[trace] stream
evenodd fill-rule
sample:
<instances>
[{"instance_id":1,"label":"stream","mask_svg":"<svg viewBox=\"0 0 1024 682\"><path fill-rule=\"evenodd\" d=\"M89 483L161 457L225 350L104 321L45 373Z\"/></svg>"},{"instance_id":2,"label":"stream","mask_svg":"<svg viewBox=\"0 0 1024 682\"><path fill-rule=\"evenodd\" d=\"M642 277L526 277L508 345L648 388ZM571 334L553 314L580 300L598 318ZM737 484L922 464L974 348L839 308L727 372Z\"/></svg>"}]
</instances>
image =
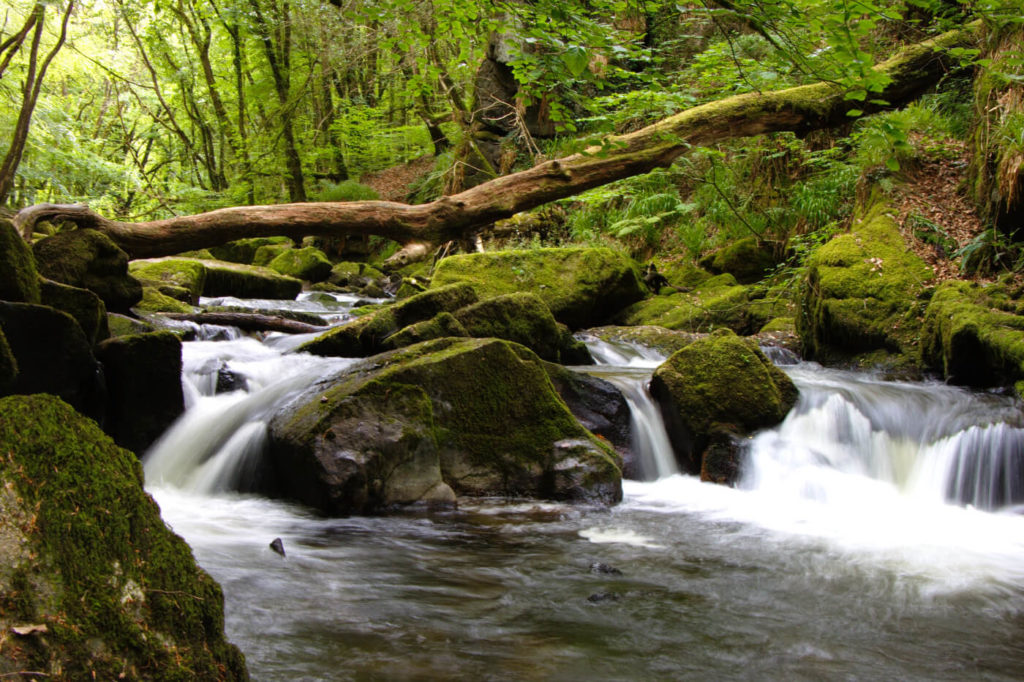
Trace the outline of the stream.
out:
<instances>
[{"instance_id":1,"label":"stream","mask_svg":"<svg viewBox=\"0 0 1024 682\"><path fill-rule=\"evenodd\" d=\"M935 384L898 383L803 363L782 366L802 391L799 403L781 425L750 439L744 477L735 489L706 483L677 473L659 415L644 384L662 358L649 350L589 342L601 365L584 369L619 385L633 410L634 446L646 481L625 481L625 501L611 509L515 500L462 500L457 511L324 519L299 506L240 493L276 405L314 377L352 361L286 353L303 339L272 334L261 342L228 330L207 328L183 349L187 411L145 457L147 488L159 502L165 521L191 544L198 561L224 587L227 636L242 649L254 680L427 679L517 680L728 679L1019 679L1024 666L1024 517L1014 505L1024 498L1024 420L1018 403L1005 397ZM301 307L337 317L355 300L320 296ZM268 547L279 536L287 556L283 558Z\"/></svg>"}]
</instances>

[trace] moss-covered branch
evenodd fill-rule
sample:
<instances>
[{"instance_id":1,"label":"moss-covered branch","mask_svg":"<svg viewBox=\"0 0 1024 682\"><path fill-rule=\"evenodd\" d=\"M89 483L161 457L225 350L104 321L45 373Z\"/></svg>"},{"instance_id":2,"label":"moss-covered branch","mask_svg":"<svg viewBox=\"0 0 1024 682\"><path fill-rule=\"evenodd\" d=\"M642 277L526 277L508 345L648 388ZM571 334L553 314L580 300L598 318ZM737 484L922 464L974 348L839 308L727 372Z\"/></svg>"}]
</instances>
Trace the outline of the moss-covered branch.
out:
<instances>
[{"instance_id":1,"label":"moss-covered branch","mask_svg":"<svg viewBox=\"0 0 1024 682\"><path fill-rule=\"evenodd\" d=\"M212 246L243 237L373 234L404 242L438 243L461 237L481 227L513 214L602 185L668 165L691 147L729 138L783 131L803 133L849 121L848 112L856 108L868 113L914 100L938 81L950 66L949 49L973 43L980 25L976 23L906 48L875 68L891 78L889 86L874 99L885 104L847 100L841 87L831 83L819 83L772 92L744 94L695 107L629 134L607 138L606 144L487 182L460 193L421 206L379 201L291 204L226 208L196 215L137 223L108 220L81 206L41 205L24 209L15 219L23 235L29 235L38 220L64 219L105 232L133 257L152 257Z\"/></svg>"}]
</instances>

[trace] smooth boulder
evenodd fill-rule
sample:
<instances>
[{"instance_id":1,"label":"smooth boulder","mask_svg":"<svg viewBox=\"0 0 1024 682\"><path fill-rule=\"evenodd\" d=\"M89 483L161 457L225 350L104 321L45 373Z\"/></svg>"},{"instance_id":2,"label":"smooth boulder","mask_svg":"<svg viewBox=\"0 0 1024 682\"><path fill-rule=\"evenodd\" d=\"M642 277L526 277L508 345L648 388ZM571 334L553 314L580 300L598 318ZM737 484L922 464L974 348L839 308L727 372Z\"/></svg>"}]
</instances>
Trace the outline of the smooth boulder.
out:
<instances>
[{"instance_id":1,"label":"smooth boulder","mask_svg":"<svg viewBox=\"0 0 1024 682\"><path fill-rule=\"evenodd\" d=\"M412 503L451 504L455 494L575 500L606 504L621 500L621 474L617 456L611 448L582 428L554 390L541 360L526 348L500 340L443 338L368 358L341 375L325 379L303 393L270 423L270 470L263 475L270 492L305 502L328 514L364 513Z\"/></svg>"}]
</instances>

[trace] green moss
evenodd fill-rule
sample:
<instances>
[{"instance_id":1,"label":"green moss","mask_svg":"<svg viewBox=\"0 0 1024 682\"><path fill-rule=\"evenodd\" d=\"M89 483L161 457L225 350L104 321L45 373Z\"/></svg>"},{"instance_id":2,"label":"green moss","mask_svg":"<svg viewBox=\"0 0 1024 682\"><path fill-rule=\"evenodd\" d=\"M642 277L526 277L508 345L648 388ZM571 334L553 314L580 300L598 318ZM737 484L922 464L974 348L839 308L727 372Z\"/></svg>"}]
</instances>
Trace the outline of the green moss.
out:
<instances>
[{"instance_id":1,"label":"green moss","mask_svg":"<svg viewBox=\"0 0 1024 682\"><path fill-rule=\"evenodd\" d=\"M385 340L402 328L412 324L429 320L443 312L452 312L477 301L476 294L472 287L466 284L457 284L428 291L400 302L380 308L353 321L333 329L302 345L298 350L318 355L345 357L362 357L386 350Z\"/></svg>"},{"instance_id":2,"label":"green moss","mask_svg":"<svg viewBox=\"0 0 1024 682\"><path fill-rule=\"evenodd\" d=\"M562 335L550 310L538 296L530 293L515 293L484 300L456 311L455 316L465 329L468 335L479 338L493 337L512 341L528 347L543 359L558 362Z\"/></svg>"},{"instance_id":3,"label":"green moss","mask_svg":"<svg viewBox=\"0 0 1024 682\"><path fill-rule=\"evenodd\" d=\"M759 332L794 332L796 328L795 319L791 317L778 317L772 319L761 328Z\"/></svg>"},{"instance_id":4,"label":"green moss","mask_svg":"<svg viewBox=\"0 0 1024 682\"><path fill-rule=\"evenodd\" d=\"M295 248L290 244L275 244L261 246L257 248L249 264L266 267L276 258L286 252Z\"/></svg>"},{"instance_id":5,"label":"green moss","mask_svg":"<svg viewBox=\"0 0 1024 682\"><path fill-rule=\"evenodd\" d=\"M141 320L117 314L108 313L107 318L110 335L112 337L151 332L156 330L153 326Z\"/></svg>"},{"instance_id":6,"label":"green moss","mask_svg":"<svg viewBox=\"0 0 1024 682\"><path fill-rule=\"evenodd\" d=\"M15 384L18 372L17 362L1 327L0 330L0 394L6 394Z\"/></svg>"},{"instance_id":7,"label":"green moss","mask_svg":"<svg viewBox=\"0 0 1024 682\"><path fill-rule=\"evenodd\" d=\"M716 252L712 259L712 269L717 272L732 274L739 283L750 284L761 280L767 272L775 266L775 259L770 249L759 243L755 237L747 237L733 242Z\"/></svg>"},{"instance_id":8,"label":"green moss","mask_svg":"<svg viewBox=\"0 0 1024 682\"><path fill-rule=\"evenodd\" d=\"M705 332L720 328L728 328L742 335L753 334L770 318L770 310L765 310L759 297L763 297L763 289L739 285L732 274L722 274L707 279L690 292L676 292L666 296L657 296L635 304L622 311L615 319L617 323L625 325L649 325L690 332Z\"/></svg>"},{"instance_id":9,"label":"green moss","mask_svg":"<svg viewBox=\"0 0 1024 682\"><path fill-rule=\"evenodd\" d=\"M143 296L141 301L133 309L142 312L157 312L190 313L195 311L194 307L161 293L156 287L147 286L143 288Z\"/></svg>"},{"instance_id":10,"label":"green moss","mask_svg":"<svg viewBox=\"0 0 1024 682\"><path fill-rule=\"evenodd\" d=\"M0 219L0 263L4 263L0 270L0 300L31 303L39 303L40 299L36 266L31 250L8 219Z\"/></svg>"},{"instance_id":11,"label":"green moss","mask_svg":"<svg viewBox=\"0 0 1024 682\"><path fill-rule=\"evenodd\" d=\"M713 276L711 274L688 261L656 261L657 271L666 278L671 286L682 289L691 289L700 285Z\"/></svg>"},{"instance_id":12,"label":"green moss","mask_svg":"<svg viewBox=\"0 0 1024 682\"><path fill-rule=\"evenodd\" d=\"M242 656L223 636L223 599L219 586L197 566L187 545L165 527L154 502L142 489L141 466L132 454L115 446L98 427L52 396L14 396L0 400L0 453L0 477L15 495L30 524L19 527L28 543L29 553L8 557L17 563L21 617L31 610L32 621L48 626L47 647L36 659L45 671L63 679L116 679L123 674L130 679L247 679ZM0 612L5 632L13 624Z\"/></svg>"},{"instance_id":13,"label":"green moss","mask_svg":"<svg viewBox=\"0 0 1024 682\"><path fill-rule=\"evenodd\" d=\"M106 307L101 299L91 291L43 279L40 284L41 300L43 304L65 312L73 317L78 323L90 344L95 344L109 336Z\"/></svg>"},{"instance_id":14,"label":"green moss","mask_svg":"<svg viewBox=\"0 0 1024 682\"><path fill-rule=\"evenodd\" d=\"M68 232L63 232L36 242L32 248L39 272L42 276L68 285L91 290L103 300L108 310L114 312L126 312L140 300L142 295L140 283L128 274L128 256L108 236L95 230L78 229Z\"/></svg>"},{"instance_id":15,"label":"green moss","mask_svg":"<svg viewBox=\"0 0 1024 682\"><path fill-rule=\"evenodd\" d=\"M194 250L182 252L176 255L177 257L184 258L188 258L204 260L216 260L216 258L209 249L200 249L198 250Z\"/></svg>"},{"instance_id":16,"label":"green moss","mask_svg":"<svg viewBox=\"0 0 1024 682\"><path fill-rule=\"evenodd\" d=\"M288 277L268 268L220 261L202 261L206 268L206 280L202 295L211 297L230 296L245 298L292 300L302 291L302 281L295 278Z\"/></svg>"},{"instance_id":17,"label":"green moss","mask_svg":"<svg viewBox=\"0 0 1024 682\"><path fill-rule=\"evenodd\" d=\"M405 327L386 339L383 344L387 348L400 348L424 341L446 337L466 337L470 335L460 322L451 313L443 312L426 321L420 322Z\"/></svg>"},{"instance_id":18,"label":"green moss","mask_svg":"<svg viewBox=\"0 0 1024 682\"><path fill-rule=\"evenodd\" d=\"M163 258L161 259L138 260L130 262L129 267L130 273L145 285L159 288L168 285L185 289L190 297L184 301L196 305L203 292L206 279L206 267L201 261L193 259L177 258Z\"/></svg>"},{"instance_id":19,"label":"green moss","mask_svg":"<svg viewBox=\"0 0 1024 682\"><path fill-rule=\"evenodd\" d=\"M596 325L606 320L616 311L646 296L646 290L639 273L639 266L626 256L605 248L544 248L535 250L497 252L451 256L439 261L430 286L435 288L457 282L470 283L481 299L521 292L534 293L545 302L556 319L575 329Z\"/></svg>"},{"instance_id":20,"label":"green moss","mask_svg":"<svg viewBox=\"0 0 1024 682\"><path fill-rule=\"evenodd\" d=\"M826 357L833 352L854 353L878 350L914 354L919 330L917 318L923 311L922 296L933 275L927 264L907 249L886 203L877 202L859 212L850 232L835 238L817 249L809 258L800 314L796 322L808 357Z\"/></svg>"},{"instance_id":21,"label":"green moss","mask_svg":"<svg viewBox=\"0 0 1024 682\"><path fill-rule=\"evenodd\" d=\"M928 306L923 327L921 350L922 358L927 365L939 371L951 382L976 386L1003 386L1024 379L1024 318L1015 311L1002 308L1013 308L1006 286L998 284L980 285L976 283L949 281L938 286Z\"/></svg>"},{"instance_id":22,"label":"green moss","mask_svg":"<svg viewBox=\"0 0 1024 682\"><path fill-rule=\"evenodd\" d=\"M331 275L332 266L326 255L321 251L313 247L303 247L305 248L289 249L274 257L266 266L284 275L311 282L317 282L325 280Z\"/></svg>"},{"instance_id":23,"label":"green moss","mask_svg":"<svg viewBox=\"0 0 1024 682\"><path fill-rule=\"evenodd\" d=\"M718 425L731 424L744 434L776 424L782 420L795 403L798 393L792 381L763 355L754 341L739 338L729 330L719 330L704 339L696 341L674 354L656 370L652 378L651 391L665 411L676 451L687 459L690 471L696 473L701 470L703 453L709 444L711 435Z\"/></svg>"},{"instance_id":24,"label":"green moss","mask_svg":"<svg viewBox=\"0 0 1024 682\"><path fill-rule=\"evenodd\" d=\"M622 341L653 349L667 356L671 355L701 338L700 334L676 330L671 330L664 327L649 325L639 326L608 326L591 329L587 331L605 341Z\"/></svg>"},{"instance_id":25,"label":"green moss","mask_svg":"<svg viewBox=\"0 0 1024 682\"><path fill-rule=\"evenodd\" d=\"M290 247L295 245L290 238L284 237L262 237L237 240L218 246L209 248L209 252L218 260L246 264L252 264L256 253L260 247L269 245Z\"/></svg>"}]
</instances>

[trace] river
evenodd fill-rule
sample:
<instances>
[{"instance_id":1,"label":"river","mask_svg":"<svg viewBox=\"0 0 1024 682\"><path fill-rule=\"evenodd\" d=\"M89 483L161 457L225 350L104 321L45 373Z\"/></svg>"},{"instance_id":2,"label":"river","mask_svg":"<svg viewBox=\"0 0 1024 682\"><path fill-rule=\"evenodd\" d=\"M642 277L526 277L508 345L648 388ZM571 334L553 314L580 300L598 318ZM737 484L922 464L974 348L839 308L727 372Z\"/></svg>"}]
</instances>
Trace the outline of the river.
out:
<instances>
[{"instance_id":1,"label":"river","mask_svg":"<svg viewBox=\"0 0 1024 682\"><path fill-rule=\"evenodd\" d=\"M191 544L198 560L225 588L227 636L242 648L255 680L426 679L520 680L727 679L1019 679L1024 666L1024 517L1011 505L1021 497L1022 411L1012 399L935 384L900 383L803 364L784 366L801 391L800 401L783 424L750 440L745 476L735 489L705 483L674 472L656 412L645 405L644 380L660 357L624 347L591 371L634 390L634 436L649 481L626 481L624 502L611 509L511 500L461 500L458 511L325 519L295 505L231 491L244 486L248 462L259 455L267 417L292 388L348 361L284 353L298 341L275 334L260 342L222 331L221 339L185 343L184 361L189 410L145 459L148 488L162 507L164 519ZM219 369L248 390L213 395ZM286 557L268 546L281 537Z\"/></svg>"}]
</instances>

